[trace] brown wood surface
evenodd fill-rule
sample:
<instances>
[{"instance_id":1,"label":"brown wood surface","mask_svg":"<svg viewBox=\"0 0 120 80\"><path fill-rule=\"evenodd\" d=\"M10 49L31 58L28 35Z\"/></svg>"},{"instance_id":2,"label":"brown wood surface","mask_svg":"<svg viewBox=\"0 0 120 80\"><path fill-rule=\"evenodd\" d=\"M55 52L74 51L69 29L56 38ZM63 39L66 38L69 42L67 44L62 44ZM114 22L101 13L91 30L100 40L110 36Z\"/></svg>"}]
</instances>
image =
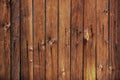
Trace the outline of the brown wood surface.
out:
<instances>
[{"instance_id":1,"label":"brown wood surface","mask_svg":"<svg viewBox=\"0 0 120 80\"><path fill-rule=\"evenodd\" d=\"M4 2L4 0L0 0L0 80L9 80L10 78L10 1L9 0L5 0Z\"/></svg>"},{"instance_id":2,"label":"brown wood surface","mask_svg":"<svg viewBox=\"0 0 120 80\"><path fill-rule=\"evenodd\" d=\"M120 69L119 71L120 67L120 62L119 64L120 57L119 59L120 53L119 55L120 51L120 48L119 50L120 47L119 48L120 43L119 44L120 40L119 36L120 32L120 28L118 27L120 27L119 22L120 24L120 18L119 20L120 16L120 9L119 4L120 6L120 1L118 0L110 0L110 33L109 38L110 36L109 40L110 38L110 46L109 50L110 56L110 60L109 65L110 63L109 72L109 78L110 76L109 80L119 80L120 78Z\"/></svg>"},{"instance_id":3,"label":"brown wood surface","mask_svg":"<svg viewBox=\"0 0 120 80\"><path fill-rule=\"evenodd\" d=\"M84 80L96 80L96 30L97 26L96 21L96 0L84 0Z\"/></svg>"},{"instance_id":4,"label":"brown wood surface","mask_svg":"<svg viewBox=\"0 0 120 80\"><path fill-rule=\"evenodd\" d=\"M45 80L45 0L34 0L34 9L33 7L34 11L34 20L33 18L34 22L34 80Z\"/></svg>"},{"instance_id":5,"label":"brown wood surface","mask_svg":"<svg viewBox=\"0 0 120 80\"><path fill-rule=\"evenodd\" d=\"M21 76L22 80L33 80L33 29L32 18L33 20L32 11L32 0L21 0L20 4L21 3L20 7L21 5Z\"/></svg>"},{"instance_id":6,"label":"brown wood surface","mask_svg":"<svg viewBox=\"0 0 120 80\"><path fill-rule=\"evenodd\" d=\"M58 58L57 60L58 55L57 57L58 53L58 0L46 0L46 80L57 80L57 67L58 67L57 62Z\"/></svg>"},{"instance_id":7,"label":"brown wood surface","mask_svg":"<svg viewBox=\"0 0 120 80\"><path fill-rule=\"evenodd\" d=\"M72 2L71 9L72 7L71 14L72 19L71 24L71 80L81 80L83 75L83 1L85 0L79 0L75 1L77 0L72 0Z\"/></svg>"},{"instance_id":8,"label":"brown wood surface","mask_svg":"<svg viewBox=\"0 0 120 80\"><path fill-rule=\"evenodd\" d=\"M120 30L120 0L0 0L0 80L120 80L120 64L119 59L120 61L120 36L119 38Z\"/></svg>"},{"instance_id":9,"label":"brown wood surface","mask_svg":"<svg viewBox=\"0 0 120 80\"><path fill-rule=\"evenodd\" d=\"M11 79L14 80L19 80L20 78L20 1L19 3L20 0L15 1L17 0L11 0L11 49L12 47L11 54Z\"/></svg>"},{"instance_id":10,"label":"brown wood surface","mask_svg":"<svg viewBox=\"0 0 120 80\"><path fill-rule=\"evenodd\" d=\"M109 11L108 6L108 2L109 4L108 0L97 0L97 21L96 19L97 23L97 34L96 32L97 36L97 79L100 80L108 80L108 65L109 67L108 60L108 41L109 43L108 36L108 21L109 13L108 9Z\"/></svg>"},{"instance_id":11,"label":"brown wood surface","mask_svg":"<svg viewBox=\"0 0 120 80\"><path fill-rule=\"evenodd\" d=\"M59 67L58 65L59 69L58 76L58 80L70 80L70 0L59 0L59 56L58 54L59 58L58 61Z\"/></svg>"}]
</instances>

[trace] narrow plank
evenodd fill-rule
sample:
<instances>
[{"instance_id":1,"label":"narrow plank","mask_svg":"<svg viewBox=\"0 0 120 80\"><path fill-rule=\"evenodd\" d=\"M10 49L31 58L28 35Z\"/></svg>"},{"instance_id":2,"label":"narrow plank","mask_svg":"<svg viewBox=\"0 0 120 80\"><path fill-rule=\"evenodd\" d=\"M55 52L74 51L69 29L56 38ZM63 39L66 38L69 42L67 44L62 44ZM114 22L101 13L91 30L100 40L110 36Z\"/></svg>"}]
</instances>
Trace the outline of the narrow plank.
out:
<instances>
[{"instance_id":1,"label":"narrow plank","mask_svg":"<svg viewBox=\"0 0 120 80\"><path fill-rule=\"evenodd\" d=\"M110 37L109 35L110 39L109 37L110 41L110 46L109 50L110 54L110 63L109 72L110 76L109 74L110 79L108 80L119 80L120 78L120 69L119 71L120 67L120 63L119 62L120 58L119 60L120 53L119 55L120 51L119 49L120 49L119 45L120 45L119 41L120 43L120 38L119 37L120 31L118 30L120 30L119 26L120 28L119 22L120 24L120 19L119 21L120 15L119 17L120 13L120 9L119 4L120 6L120 1L118 0L110 0Z\"/></svg>"},{"instance_id":2,"label":"narrow plank","mask_svg":"<svg viewBox=\"0 0 120 80\"><path fill-rule=\"evenodd\" d=\"M0 10L1 8L0 13L1 14L0 17L1 17L0 22L0 47L1 45L0 49L1 53L0 51L0 79L3 80L10 80L10 1L9 0L7 1L2 1L4 0L0 1Z\"/></svg>"},{"instance_id":3,"label":"narrow plank","mask_svg":"<svg viewBox=\"0 0 120 80\"><path fill-rule=\"evenodd\" d=\"M21 14L20 12L21 16L21 76L22 80L33 80L33 32L32 28L33 30L32 25L33 25L32 22L32 0L21 0L20 5L21 3Z\"/></svg>"},{"instance_id":4,"label":"narrow plank","mask_svg":"<svg viewBox=\"0 0 120 80\"><path fill-rule=\"evenodd\" d=\"M45 0L34 0L34 80L45 80Z\"/></svg>"},{"instance_id":5,"label":"narrow plank","mask_svg":"<svg viewBox=\"0 0 120 80\"><path fill-rule=\"evenodd\" d=\"M96 60L95 62L96 58L96 25L97 27L96 22L96 0L84 0L84 80L96 80Z\"/></svg>"},{"instance_id":6,"label":"narrow plank","mask_svg":"<svg viewBox=\"0 0 120 80\"><path fill-rule=\"evenodd\" d=\"M70 80L70 0L59 0L59 52L58 57L59 55L58 63L59 61L59 67L58 65L59 69L58 76L59 74L58 80Z\"/></svg>"},{"instance_id":7,"label":"narrow plank","mask_svg":"<svg viewBox=\"0 0 120 80\"><path fill-rule=\"evenodd\" d=\"M71 24L72 24L71 32L72 30L71 35L71 40L72 38L71 43L71 80L82 80L82 75L83 77L82 73L83 75L82 71L83 67L82 69L83 65L83 0L72 0L72 20Z\"/></svg>"},{"instance_id":8,"label":"narrow plank","mask_svg":"<svg viewBox=\"0 0 120 80\"><path fill-rule=\"evenodd\" d=\"M46 0L46 80L57 80L57 59L58 45L58 31L57 33L58 29L58 0Z\"/></svg>"},{"instance_id":9,"label":"narrow plank","mask_svg":"<svg viewBox=\"0 0 120 80\"><path fill-rule=\"evenodd\" d=\"M20 71L20 4L19 6L20 3L19 2L21 1L17 0L11 0L11 79L14 80L19 80L20 78L20 73L19 75Z\"/></svg>"},{"instance_id":10,"label":"narrow plank","mask_svg":"<svg viewBox=\"0 0 120 80\"><path fill-rule=\"evenodd\" d=\"M108 80L108 18L109 20L108 16L109 16L108 14L109 10L108 12L108 7L109 3L108 0L97 0L97 79L100 80Z\"/></svg>"}]
</instances>

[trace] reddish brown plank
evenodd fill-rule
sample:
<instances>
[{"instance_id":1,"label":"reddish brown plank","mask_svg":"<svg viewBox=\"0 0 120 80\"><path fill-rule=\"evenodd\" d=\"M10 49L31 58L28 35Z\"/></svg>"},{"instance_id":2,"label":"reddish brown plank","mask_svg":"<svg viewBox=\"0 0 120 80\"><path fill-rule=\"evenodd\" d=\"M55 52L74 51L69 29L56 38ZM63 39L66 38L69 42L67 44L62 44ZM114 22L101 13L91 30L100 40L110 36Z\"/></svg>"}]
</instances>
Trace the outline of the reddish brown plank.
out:
<instances>
[{"instance_id":1,"label":"reddish brown plank","mask_svg":"<svg viewBox=\"0 0 120 80\"><path fill-rule=\"evenodd\" d=\"M20 4L19 0L11 0L11 79L14 80L19 80L20 78L20 73L19 75L20 71L20 11L19 13L20 9L20 5L18 4Z\"/></svg>"},{"instance_id":2,"label":"reddish brown plank","mask_svg":"<svg viewBox=\"0 0 120 80\"><path fill-rule=\"evenodd\" d=\"M58 66L59 68L59 73L58 71L59 78L57 79L62 80L70 80L70 0L59 0L59 59L58 63L59 61L59 66Z\"/></svg>"},{"instance_id":3,"label":"reddish brown plank","mask_svg":"<svg viewBox=\"0 0 120 80\"><path fill-rule=\"evenodd\" d=\"M100 80L108 80L108 15L109 17L108 12L108 7L109 3L108 0L97 0L97 34L96 32L97 36L97 79Z\"/></svg>"},{"instance_id":4,"label":"reddish brown plank","mask_svg":"<svg viewBox=\"0 0 120 80\"><path fill-rule=\"evenodd\" d=\"M34 0L34 80L45 80L45 0Z\"/></svg>"},{"instance_id":5,"label":"reddish brown plank","mask_svg":"<svg viewBox=\"0 0 120 80\"><path fill-rule=\"evenodd\" d=\"M32 0L21 0L20 5L21 3L21 14L20 12L21 16L21 71L22 75L21 73L22 80L33 80L33 32L32 28L33 30L32 24L33 26L32 21Z\"/></svg>"},{"instance_id":6,"label":"reddish brown plank","mask_svg":"<svg viewBox=\"0 0 120 80\"><path fill-rule=\"evenodd\" d=\"M96 80L96 60L95 62L96 56L96 25L97 27L96 22L96 0L84 0L84 80Z\"/></svg>"},{"instance_id":7,"label":"reddish brown plank","mask_svg":"<svg viewBox=\"0 0 120 80\"><path fill-rule=\"evenodd\" d=\"M0 10L1 8L0 13L1 14L0 17L1 17L0 22L0 47L1 45L0 50L0 79L3 80L10 80L10 1L5 1L1 0L0 3Z\"/></svg>"},{"instance_id":8,"label":"reddish brown plank","mask_svg":"<svg viewBox=\"0 0 120 80\"><path fill-rule=\"evenodd\" d=\"M71 34L71 80L82 80L83 72L82 74L83 69L82 71L83 67L82 69L83 65L83 0L72 0L72 6L71 4L72 10L72 17L71 15L72 19L72 23L71 21L72 26L71 31L72 31Z\"/></svg>"},{"instance_id":9,"label":"reddish brown plank","mask_svg":"<svg viewBox=\"0 0 120 80\"><path fill-rule=\"evenodd\" d=\"M58 52L57 54L58 50L58 31L57 33L58 29L58 0L46 0L46 80L57 80L57 58Z\"/></svg>"},{"instance_id":10,"label":"reddish brown plank","mask_svg":"<svg viewBox=\"0 0 120 80\"><path fill-rule=\"evenodd\" d=\"M120 62L119 64L120 57L120 53L119 55L120 51L120 46L119 48L120 42L120 36L119 38L120 30L120 23L119 25L120 21L120 18L119 20L120 16L120 9L119 4L120 6L120 1L118 0L110 0L110 33L109 38L110 36L109 40L110 38L110 46L109 50L110 54L109 52L110 56L110 60L109 58L110 62L109 60L110 64L109 69L109 75L110 73L109 78L110 76L109 80L119 80L120 78L120 69L119 71L120 67Z\"/></svg>"}]
</instances>

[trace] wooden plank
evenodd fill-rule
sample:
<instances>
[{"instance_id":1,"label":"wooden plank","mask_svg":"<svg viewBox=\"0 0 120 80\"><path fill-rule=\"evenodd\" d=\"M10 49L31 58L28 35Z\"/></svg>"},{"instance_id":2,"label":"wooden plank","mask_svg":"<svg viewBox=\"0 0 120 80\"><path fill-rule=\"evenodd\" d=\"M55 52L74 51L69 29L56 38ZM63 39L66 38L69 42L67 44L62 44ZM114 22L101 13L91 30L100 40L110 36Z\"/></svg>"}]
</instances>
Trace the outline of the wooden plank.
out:
<instances>
[{"instance_id":1,"label":"wooden plank","mask_svg":"<svg viewBox=\"0 0 120 80\"><path fill-rule=\"evenodd\" d=\"M59 0L59 53L58 57L59 55L58 63L59 61L59 66L58 66L59 68L59 73L58 71L59 78L57 79L62 80L70 80L70 0Z\"/></svg>"},{"instance_id":2,"label":"wooden plank","mask_svg":"<svg viewBox=\"0 0 120 80\"><path fill-rule=\"evenodd\" d=\"M96 58L96 25L97 27L96 22L96 0L84 0L84 80L96 80L96 60L95 62Z\"/></svg>"},{"instance_id":3,"label":"wooden plank","mask_svg":"<svg viewBox=\"0 0 120 80\"><path fill-rule=\"evenodd\" d=\"M108 12L109 12L108 9L108 4L109 4L108 0L97 0L97 34L96 32L97 36L97 79L100 80L108 80L108 41L109 43L108 38L108 15L109 17Z\"/></svg>"},{"instance_id":4,"label":"wooden plank","mask_svg":"<svg viewBox=\"0 0 120 80\"><path fill-rule=\"evenodd\" d=\"M20 9L19 0L11 0L11 79L14 80L19 80L20 78L20 73L19 75L20 71L20 11L19 13Z\"/></svg>"},{"instance_id":5,"label":"wooden plank","mask_svg":"<svg viewBox=\"0 0 120 80\"><path fill-rule=\"evenodd\" d=\"M109 37L110 41L110 46L109 51L110 49L109 53L110 51L109 55L110 53L110 61L109 72L110 76L109 74L110 79L108 80L119 80L120 78L120 69L119 71L120 67L120 62L119 64L120 57L119 59L120 53L119 55L120 51L119 48L120 50L119 44L120 46L120 36L119 38L120 31L118 30L120 30L119 26L120 28L119 22L120 24L120 18L119 20L120 16L119 17L120 13L120 9L119 4L120 6L120 1L118 0L110 0L110 37L109 35L110 39Z\"/></svg>"},{"instance_id":6,"label":"wooden plank","mask_svg":"<svg viewBox=\"0 0 120 80\"><path fill-rule=\"evenodd\" d=\"M83 67L83 0L72 0L72 21L71 23L72 25L71 32L72 30L71 35L71 80L82 80L83 72L82 74L83 69L82 71Z\"/></svg>"},{"instance_id":7,"label":"wooden plank","mask_svg":"<svg viewBox=\"0 0 120 80\"><path fill-rule=\"evenodd\" d=\"M22 80L33 80L33 32L32 28L33 30L32 24L33 26L32 21L32 0L21 0L20 5L21 3L21 14L20 12L21 16L21 76Z\"/></svg>"},{"instance_id":8,"label":"wooden plank","mask_svg":"<svg viewBox=\"0 0 120 80\"><path fill-rule=\"evenodd\" d=\"M58 29L58 0L46 0L46 80L57 80L57 62L58 48L58 31L57 33Z\"/></svg>"},{"instance_id":9,"label":"wooden plank","mask_svg":"<svg viewBox=\"0 0 120 80\"><path fill-rule=\"evenodd\" d=\"M34 80L45 80L45 0L34 0Z\"/></svg>"},{"instance_id":10,"label":"wooden plank","mask_svg":"<svg viewBox=\"0 0 120 80\"><path fill-rule=\"evenodd\" d=\"M1 8L0 13L1 14L0 17L1 17L0 22L0 47L1 45L0 50L0 79L3 80L10 80L10 1L9 0L5 1L1 0L3 1L0 1L0 10Z\"/></svg>"}]
</instances>

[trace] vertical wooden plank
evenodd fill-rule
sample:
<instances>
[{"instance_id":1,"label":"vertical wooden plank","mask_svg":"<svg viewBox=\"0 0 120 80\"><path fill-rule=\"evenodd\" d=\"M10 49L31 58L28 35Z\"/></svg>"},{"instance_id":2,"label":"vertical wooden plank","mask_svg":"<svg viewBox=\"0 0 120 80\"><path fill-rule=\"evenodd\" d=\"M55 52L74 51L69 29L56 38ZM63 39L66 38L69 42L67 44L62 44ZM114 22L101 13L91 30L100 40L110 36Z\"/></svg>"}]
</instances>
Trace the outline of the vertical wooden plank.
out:
<instances>
[{"instance_id":1,"label":"vertical wooden plank","mask_svg":"<svg viewBox=\"0 0 120 80\"><path fill-rule=\"evenodd\" d=\"M45 0L34 0L34 80L45 80Z\"/></svg>"},{"instance_id":2,"label":"vertical wooden plank","mask_svg":"<svg viewBox=\"0 0 120 80\"><path fill-rule=\"evenodd\" d=\"M46 0L46 80L57 80L57 59L58 45L58 31L57 33L58 29L58 0Z\"/></svg>"},{"instance_id":3,"label":"vertical wooden plank","mask_svg":"<svg viewBox=\"0 0 120 80\"><path fill-rule=\"evenodd\" d=\"M108 41L109 43L108 38L108 15L109 17L108 12L108 7L109 3L108 0L97 0L97 34L96 32L97 36L97 79L100 80L108 80Z\"/></svg>"},{"instance_id":4,"label":"vertical wooden plank","mask_svg":"<svg viewBox=\"0 0 120 80\"><path fill-rule=\"evenodd\" d=\"M119 20L120 16L119 17L120 13L120 9L119 4L120 6L120 1L118 0L110 0L110 37L109 35L110 39L109 37L110 41L110 46L109 50L110 54L109 52L110 56L110 63L109 72L110 76L109 74L110 79L108 80L119 80L120 78L120 69L119 71L120 67L120 62L119 64L120 57L118 56L120 56L119 52L120 54L120 49L119 44L120 46L120 36L119 38L120 30L120 23L119 25L120 21L120 18Z\"/></svg>"},{"instance_id":5,"label":"vertical wooden plank","mask_svg":"<svg viewBox=\"0 0 120 80\"><path fill-rule=\"evenodd\" d=\"M58 60L59 64L59 71L58 76L59 74L59 80L70 80L70 0L59 0L59 62Z\"/></svg>"},{"instance_id":6,"label":"vertical wooden plank","mask_svg":"<svg viewBox=\"0 0 120 80\"><path fill-rule=\"evenodd\" d=\"M0 17L1 17L0 22L0 79L3 80L10 80L10 1L8 0L5 1L1 0L0 3L0 10L1 8L0 13L1 14Z\"/></svg>"},{"instance_id":7,"label":"vertical wooden plank","mask_svg":"<svg viewBox=\"0 0 120 80\"><path fill-rule=\"evenodd\" d=\"M96 25L97 27L96 22L96 0L84 0L84 80L96 80Z\"/></svg>"},{"instance_id":8,"label":"vertical wooden plank","mask_svg":"<svg viewBox=\"0 0 120 80\"><path fill-rule=\"evenodd\" d=\"M21 74L22 80L33 80L33 32L32 28L33 30L32 25L33 25L32 22L32 0L21 0Z\"/></svg>"},{"instance_id":9,"label":"vertical wooden plank","mask_svg":"<svg viewBox=\"0 0 120 80\"><path fill-rule=\"evenodd\" d=\"M71 40L72 38L71 45L71 80L82 80L82 71L83 67L82 69L83 65L83 0L72 0L72 20L71 24L72 24L71 32L72 30L71 35Z\"/></svg>"},{"instance_id":10,"label":"vertical wooden plank","mask_svg":"<svg viewBox=\"0 0 120 80\"><path fill-rule=\"evenodd\" d=\"M14 80L19 80L20 78L20 73L19 75L20 71L20 11L19 13L20 9L20 4L19 6L20 3L19 2L21 1L17 0L11 0L11 79Z\"/></svg>"}]
</instances>

